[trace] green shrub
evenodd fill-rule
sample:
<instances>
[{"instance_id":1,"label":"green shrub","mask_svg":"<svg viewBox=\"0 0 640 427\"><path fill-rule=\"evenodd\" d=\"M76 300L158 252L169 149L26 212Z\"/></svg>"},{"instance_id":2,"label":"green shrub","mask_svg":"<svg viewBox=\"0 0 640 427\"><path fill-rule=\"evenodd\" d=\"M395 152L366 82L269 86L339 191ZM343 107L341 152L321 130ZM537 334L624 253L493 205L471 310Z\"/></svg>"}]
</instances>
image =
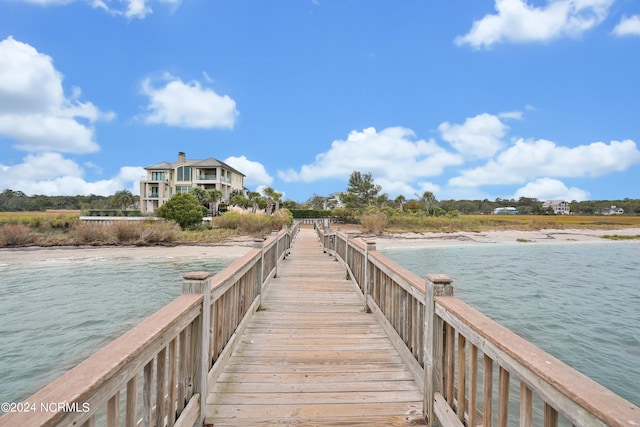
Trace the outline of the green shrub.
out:
<instances>
[{"instance_id":1,"label":"green shrub","mask_svg":"<svg viewBox=\"0 0 640 427\"><path fill-rule=\"evenodd\" d=\"M60 214L52 217L48 217L48 224L47 224L50 228L57 229L69 229L81 223L79 216L75 215L66 215Z\"/></svg>"},{"instance_id":2,"label":"green shrub","mask_svg":"<svg viewBox=\"0 0 640 427\"><path fill-rule=\"evenodd\" d=\"M329 210L302 209L292 209L290 211L294 218L300 219L305 218L323 218L330 217L332 212Z\"/></svg>"},{"instance_id":3,"label":"green shrub","mask_svg":"<svg viewBox=\"0 0 640 427\"><path fill-rule=\"evenodd\" d=\"M220 216L213 218L212 224L217 227L227 229L231 229L233 230L241 228L242 216L239 212L230 211L226 212Z\"/></svg>"},{"instance_id":4,"label":"green shrub","mask_svg":"<svg viewBox=\"0 0 640 427\"><path fill-rule=\"evenodd\" d=\"M350 224L354 224L358 223L358 219L361 213L356 210L349 209L345 208L337 208L332 210L332 216L339 222Z\"/></svg>"},{"instance_id":5,"label":"green shrub","mask_svg":"<svg viewBox=\"0 0 640 427\"><path fill-rule=\"evenodd\" d=\"M179 224L183 230L201 223L203 219L203 211L198 199L194 194L188 193L180 193L174 195L155 211L157 215L165 219L172 220Z\"/></svg>"}]
</instances>

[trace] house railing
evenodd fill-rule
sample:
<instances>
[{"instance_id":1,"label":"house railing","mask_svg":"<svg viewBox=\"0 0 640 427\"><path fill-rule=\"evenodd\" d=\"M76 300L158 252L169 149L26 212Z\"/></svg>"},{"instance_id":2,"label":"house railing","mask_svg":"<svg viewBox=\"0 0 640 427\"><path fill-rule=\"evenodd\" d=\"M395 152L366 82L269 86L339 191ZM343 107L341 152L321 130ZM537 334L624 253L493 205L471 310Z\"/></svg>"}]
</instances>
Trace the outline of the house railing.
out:
<instances>
[{"instance_id":1,"label":"house railing","mask_svg":"<svg viewBox=\"0 0 640 427\"><path fill-rule=\"evenodd\" d=\"M539 425L550 426L564 425L587 426L640 426L640 408L622 398L489 318L453 296L452 280L443 274L428 275L424 280L377 252L373 242L362 242L343 232L318 229L319 237L326 252L344 264L346 274L362 292L365 310L373 313L381 323L424 393L423 413L431 422L437 419L445 426Z\"/></svg>"},{"instance_id":2,"label":"house railing","mask_svg":"<svg viewBox=\"0 0 640 427\"><path fill-rule=\"evenodd\" d=\"M260 241L246 254L215 275L205 272L193 272L185 275L181 295L60 377L13 408L0 418L0 426L92 426L96 424L111 426L192 426L203 422L205 407L205 400L249 319L260 305L262 291L277 273L277 265L287 255L298 229L297 224L290 229L278 231L264 241Z\"/></svg>"}]
</instances>

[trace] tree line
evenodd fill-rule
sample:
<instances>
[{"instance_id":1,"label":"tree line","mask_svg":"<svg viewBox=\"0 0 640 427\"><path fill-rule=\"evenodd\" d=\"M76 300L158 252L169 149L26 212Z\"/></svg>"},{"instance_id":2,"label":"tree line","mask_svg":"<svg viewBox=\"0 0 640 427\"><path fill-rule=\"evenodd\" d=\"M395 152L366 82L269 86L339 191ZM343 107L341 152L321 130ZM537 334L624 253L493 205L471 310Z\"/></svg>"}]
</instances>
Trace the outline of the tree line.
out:
<instances>
[{"instance_id":1,"label":"tree line","mask_svg":"<svg viewBox=\"0 0 640 427\"><path fill-rule=\"evenodd\" d=\"M382 192L381 186L374 184L372 174L355 171L350 175L347 190L335 196L323 196L315 195L306 202L306 206L311 209L326 210L333 210L341 205L348 209L362 210L370 207L374 207L382 209L389 208L404 212L423 213L435 216L465 214L492 214L495 208L510 206L515 207L521 214L540 215L554 215L553 209L543 207L544 202L535 198L522 197L518 199L472 200L438 200L432 192L426 190L421 194L414 193L410 198L400 195L393 199L389 198L387 194ZM624 209L624 215L640 215L640 199L625 198L621 200L601 200L569 201L571 213L581 215L604 215L609 214L613 206Z\"/></svg>"},{"instance_id":2,"label":"tree line","mask_svg":"<svg viewBox=\"0 0 640 427\"><path fill-rule=\"evenodd\" d=\"M0 212L9 212L41 211L52 210L77 210L100 209L125 209L135 206L139 200L139 196L133 194L127 190L118 191L112 195L108 196L93 195L55 196L37 195L29 196L21 191L16 191L9 189L5 189L0 195Z\"/></svg>"},{"instance_id":3,"label":"tree line","mask_svg":"<svg viewBox=\"0 0 640 427\"><path fill-rule=\"evenodd\" d=\"M490 214L498 207L513 206L522 214L553 214L553 212L543 208L544 201L533 198L522 197L518 199L472 200L438 200L432 192L425 191L421 194L415 193L409 196L399 195L391 200L379 185L374 184L372 174L355 171L350 176L347 189L340 194L326 196L314 195L305 202L297 202L290 200L283 200L283 194L268 186L262 193L248 191L246 195L236 191L230 199L228 204L254 210L277 211L281 206L293 210L311 209L320 210L332 210L340 206L350 209L364 209L368 207L389 208L404 212L423 213L437 216L451 214ZM27 195L20 191L5 189L0 195L0 212L40 211L55 210L124 209L136 207L140 197L127 190L119 191L110 196L88 195L65 196ZM569 201L572 214L589 215L596 215L609 213L611 207L622 208L625 215L640 215L640 199L625 198L621 200L601 200ZM220 202L220 194L203 190L194 193L202 206L211 211L224 211L225 205Z\"/></svg>"}]
</instances>

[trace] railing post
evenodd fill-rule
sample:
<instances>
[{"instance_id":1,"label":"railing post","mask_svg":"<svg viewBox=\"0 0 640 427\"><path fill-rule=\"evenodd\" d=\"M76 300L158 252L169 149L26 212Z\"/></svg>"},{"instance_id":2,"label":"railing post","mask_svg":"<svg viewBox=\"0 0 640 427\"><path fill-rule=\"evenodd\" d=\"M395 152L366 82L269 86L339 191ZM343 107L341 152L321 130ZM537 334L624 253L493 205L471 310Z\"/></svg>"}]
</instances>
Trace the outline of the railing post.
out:
<instances>
[{"instance_id":1,"label":"railing post","mask_svg":"<svg viewBox=\"0 0 640 427\"><path fill-rule=\"evenodd\" d=\"M258 268L257 269L257 297L261 298L264 270L264 240L254 240L253 247L261 250L261 255Z\"/></svg>"},{"instance_id":2,"label":"railing post","mask_svg":"<svg viewBox=\"0 0 640 427\"><path fill-rule=\"evenodd\" d=\"M350 270L349 261L349 245L350 241L353 237L353 233L346 233L345 246L345 257L344 261L345 265L345 270L346 278L348 281L349 277L349 268Z\"/></svg>"},{"instance_id":3,"label":"railing post","mask_svg":"<svg viewBox=\"0 0 640 427\"><path fill-rule=\"evenodd\" d=\"M364 269L364 282L363 286L364 302L364 311L368 313L370 310L368 306L368 297L370 293L370 275L371 273L369 267L369 251L376 251L376 245L374 241L370 241L365 244Z\"/></svg>"},{"instance_id":4,"label":"railing post","mask_svg":"<svg viewBox=\"0 0 640 427\"><path fill-rule=\"evenodd\" d=\"M279 242L280 244L279 236L279 232L277 231L272 231L271 235L276 237L275 238L275 244L274 263L274 271L273 278L277 277L278 268L279 256Z\"/></svg>"},{"instance_id":5,"label":"railing post","mask_svg":"<svg viewBox=\"0 0 640 427\"><path fill-rule=\"evenodd\" d=\"M206 401L208 392L207 379L210 364L209 357L210 322L211 304L211 286L210 281L211 273L207 272L191 272L184 275L183 278L182 294L203 294L202 310L198 322L196 330L196 336L197 340L195 348L196 354L196 364L194 378L193 392L200 394L200 409L199 424L204 421L206 410Z\"/></svg>"},{"instance_id":6,"label":"railing post","mask_svg":"<svg viewBox=\"0 0 640 427\"><path fill-rule=\"evenodd\" d=\"M443 274L431 274L426 276L425 308L424 319L425 319L424 332L424 391L423 412L430 425L434 425L435 418L434 411L434 400L435 392L442 392L442 373L443 335L443 324L442 319L438 318L435 313L435 297L442 296L453 296L453 291L452 280L447 276Z\"/></svg>"}]
</instances>

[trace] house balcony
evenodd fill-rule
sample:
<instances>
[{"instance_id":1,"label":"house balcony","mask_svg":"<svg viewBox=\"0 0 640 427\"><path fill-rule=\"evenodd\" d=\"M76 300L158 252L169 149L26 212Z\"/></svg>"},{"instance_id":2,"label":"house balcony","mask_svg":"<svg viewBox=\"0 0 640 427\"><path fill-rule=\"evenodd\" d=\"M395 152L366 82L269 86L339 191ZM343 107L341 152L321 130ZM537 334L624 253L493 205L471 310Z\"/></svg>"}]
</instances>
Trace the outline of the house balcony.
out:
<instances>
[{"instance_id":1,"label":"house balcony","mask_svg":"<svg viewBox=\"0 0 640 427\"><path fill-rule=\"evenodd\" d=\"M193 183L198 184L204 184L217 183L217 182L230 184L231 180L228 178L223 177L216 175L200 175L193 178Z\"/></svg>"},{"instance_id":2,"label":"house balcony","mask_svg":"<svg viewBox=\"0 0 640 427\"><path fill-rule=\"evenodd\" d=\"M150 178L146 176L142 176L141 178L140 176L140 182L157 183L169 183L169 179L166 178L162 179L156 179Z\"/></svg>"}]
</instances>

